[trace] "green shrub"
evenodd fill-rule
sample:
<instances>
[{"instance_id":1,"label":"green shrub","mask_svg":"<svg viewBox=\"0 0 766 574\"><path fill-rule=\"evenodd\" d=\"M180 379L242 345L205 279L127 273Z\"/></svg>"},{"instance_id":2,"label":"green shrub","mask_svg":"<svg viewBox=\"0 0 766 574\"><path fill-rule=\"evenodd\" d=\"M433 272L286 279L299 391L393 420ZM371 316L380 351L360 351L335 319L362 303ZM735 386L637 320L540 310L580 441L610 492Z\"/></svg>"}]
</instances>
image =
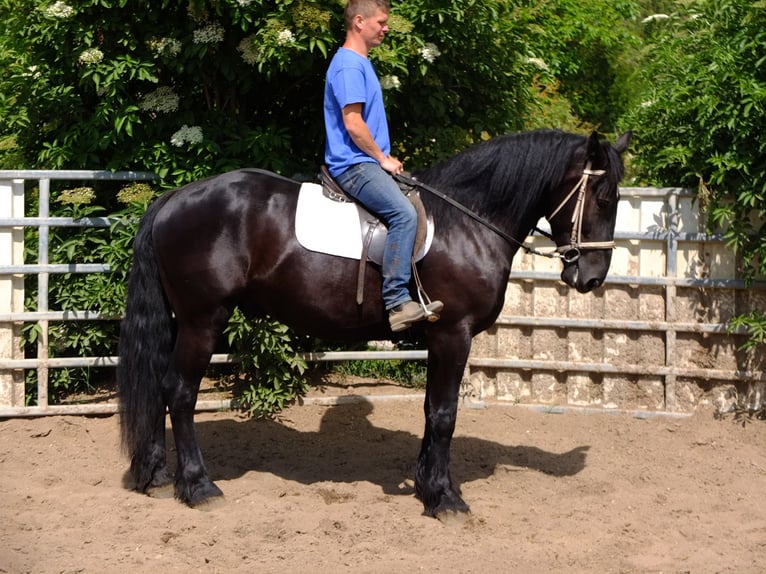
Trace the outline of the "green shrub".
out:
<instances>
[{"instance_id":1,"label":"green shrub","mask_svg":"<svg viewBox=\"0 0 766 574\"><path fill-rule=\"evenodd\" d=\"M738 260L743 278L748 282L766 276L766 140L766 35L766 10L763 3L746 0L693 0L674 4L674 11L664 18L647 21L647 45L642 59L643 101L623 119L624 126L636 130L633 166L642 182L657 185L697 188L700 205L709 215L709 229L721 231ZM766 316L756 312L734 319L732 327L748 327L752 336L747 349L764 343Z\"/></svg>"},{"instance_id":2,"label":"green shrub","mask_svg":"<svg viewBox=\"0 0 766 574\"><path fill-rule=\"evenodd\" d=\"M266 319L247 320L237 308L231 318L225 332L229 344L240 360L239 364L248 386L243 392L239 405L254 416L262 417L274 414L307 392L308 384L305 375L307 364L295 350L295 338L286 326Z\"/></svg>"}]
</instances>

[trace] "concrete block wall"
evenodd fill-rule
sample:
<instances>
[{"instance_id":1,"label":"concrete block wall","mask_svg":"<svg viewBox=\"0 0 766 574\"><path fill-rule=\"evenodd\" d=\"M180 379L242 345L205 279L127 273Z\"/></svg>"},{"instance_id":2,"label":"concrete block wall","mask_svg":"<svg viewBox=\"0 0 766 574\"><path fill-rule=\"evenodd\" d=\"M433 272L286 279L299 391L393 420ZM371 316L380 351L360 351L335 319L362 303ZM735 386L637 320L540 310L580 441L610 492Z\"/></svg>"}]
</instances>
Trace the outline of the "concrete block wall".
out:
<instances>
[{"instance_id":1,"label":"concrete block wall","mask_svg":"<svg viewBox=\"0 0 766 574\"><path fill-rule=\"evenodd\" d=\"M744 397L752 403L766 394L765 359L763 350L753 353L740 350L744 335L727 332L727 323L733 316L754 309L766 309L766 282L745 289L738 279L736 258L721 240L704 237L704 223L690 194L681 190L634 190L623 190L617 221L617 246L606 285L589 294L579 294L557 279L561 270L559 261L518 252L501 315L492 329L475 337L466 380L466 392L472 399L633 410L691 412L706 404L725 410ZM543 250L551 247L544 238L534 237L528 241Z\"/></svg>"}]
</instances>

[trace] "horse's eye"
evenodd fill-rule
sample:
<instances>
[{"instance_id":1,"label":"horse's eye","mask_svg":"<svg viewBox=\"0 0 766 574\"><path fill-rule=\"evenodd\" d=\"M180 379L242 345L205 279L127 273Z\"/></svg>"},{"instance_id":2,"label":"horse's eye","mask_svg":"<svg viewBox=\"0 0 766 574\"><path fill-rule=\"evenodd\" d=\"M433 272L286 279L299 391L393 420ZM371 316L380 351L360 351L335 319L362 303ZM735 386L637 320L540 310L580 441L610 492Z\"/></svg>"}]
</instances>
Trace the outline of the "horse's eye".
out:
<instances>
[{"instance_id":1,"label":"horse's eye","mask_svg":"<svg viewBox=\"0 0 766 574\"><path fill-rule=\"evenodd\" d=\"M600 197L596 198L597 204L600 208L605 209L609 208L613 203L614 202L610 199L612 198L604 197Z\"/></svg>"},{"instance_id":2,"label":"horse's eye","mask_svg":"<svg viewBox=\"0 0 766 574\"><path fill-rule=\"evenodd\" d=\"M619 190L611 190L603 186L601 189L594 190L597 204L599 208L606 209L612 206L619 201Z\"/></svg>"}]
</instances>

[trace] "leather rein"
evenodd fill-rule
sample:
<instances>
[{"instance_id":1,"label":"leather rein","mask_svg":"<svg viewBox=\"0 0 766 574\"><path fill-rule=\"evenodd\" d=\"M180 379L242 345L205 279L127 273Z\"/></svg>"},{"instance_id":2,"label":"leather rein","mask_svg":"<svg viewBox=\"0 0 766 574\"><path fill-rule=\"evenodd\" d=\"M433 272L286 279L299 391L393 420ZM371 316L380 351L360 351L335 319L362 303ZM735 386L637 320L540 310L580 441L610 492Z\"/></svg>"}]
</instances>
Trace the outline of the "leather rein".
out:
<instances>
[{"instance_id":1,"label":"leather rein","mask_svg":"<svg viewBox=\"0 0 766 574\"><path fill-rule=\"evenodd\" d=\"M591 162L587 162L580 179L559 205L546 219L550 222L575 194L577 194L576 204L572 216L572 227L569 244L558 245L554 251L541 251L531 247L513 237L462 204L438 190L425 184L414 178L403 174L398 174L393 177L403 184L419 188L438 197L494 232L510 244L518 246L528 253L551 258L559 258L568 263L573 263L578 260L583 249L612 249L616 246L614 241L591 242L582 242L582 228L585 198L590 176L600 176L604 174L605 170L591 170ZM553 241L552 235L536 227L532 229Z\"/></svg>"}]
</instances>

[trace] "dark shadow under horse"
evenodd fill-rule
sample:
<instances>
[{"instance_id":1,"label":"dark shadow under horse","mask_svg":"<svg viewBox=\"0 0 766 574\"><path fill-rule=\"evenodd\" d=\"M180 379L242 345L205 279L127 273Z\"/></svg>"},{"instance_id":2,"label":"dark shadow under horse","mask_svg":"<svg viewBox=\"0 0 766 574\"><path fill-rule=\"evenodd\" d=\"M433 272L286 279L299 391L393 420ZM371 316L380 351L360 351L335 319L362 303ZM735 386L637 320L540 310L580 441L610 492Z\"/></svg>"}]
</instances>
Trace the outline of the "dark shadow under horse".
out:
<instances>
[{"instance_id":1,"label":"dark shadow under horse","mask_svg":"<svg viewBox=\"0 0 766 574\"><path fill-rule=\"evenodd\" d=\"M175 483L175 496L192 507L222 494L208 476L194 429L194 412L199 386L221 332L235 307L254 317L268 316L299 331L326 339L367 341L392 338L382 299L380 269L373 265L366 266L364 303L356 305L357 261L309 251L298 244L294 231L296 205L300 183L267 172L243 169L196 182L165 194L151 205L140 225L135 244L126 311L121 330L118 375L123 443L131 459L131 472L137 489L145 492ZM444 194L451 202L424 192L421 199L437 225L429 253L419 264L419 274L429 295L445 303L440 321L412 327L427 344L428 357L424 434L415 472L415 491L430 516L469 511L450 477L450 445L456 422L459 388L474 336L492 325L501 310L514 256L540 218L547 218L563 265L562 280L582 294L602 285L610 263L623 163L621 159L631 135L623 134L613 146L596 138L545 130L499 137L475 146L418 175L418 180ZM167 471L165 436L166 407L170 415L177 454L175 478ZM472 217L452 204L464 205Z\"/></svg>"}]
</instances>

